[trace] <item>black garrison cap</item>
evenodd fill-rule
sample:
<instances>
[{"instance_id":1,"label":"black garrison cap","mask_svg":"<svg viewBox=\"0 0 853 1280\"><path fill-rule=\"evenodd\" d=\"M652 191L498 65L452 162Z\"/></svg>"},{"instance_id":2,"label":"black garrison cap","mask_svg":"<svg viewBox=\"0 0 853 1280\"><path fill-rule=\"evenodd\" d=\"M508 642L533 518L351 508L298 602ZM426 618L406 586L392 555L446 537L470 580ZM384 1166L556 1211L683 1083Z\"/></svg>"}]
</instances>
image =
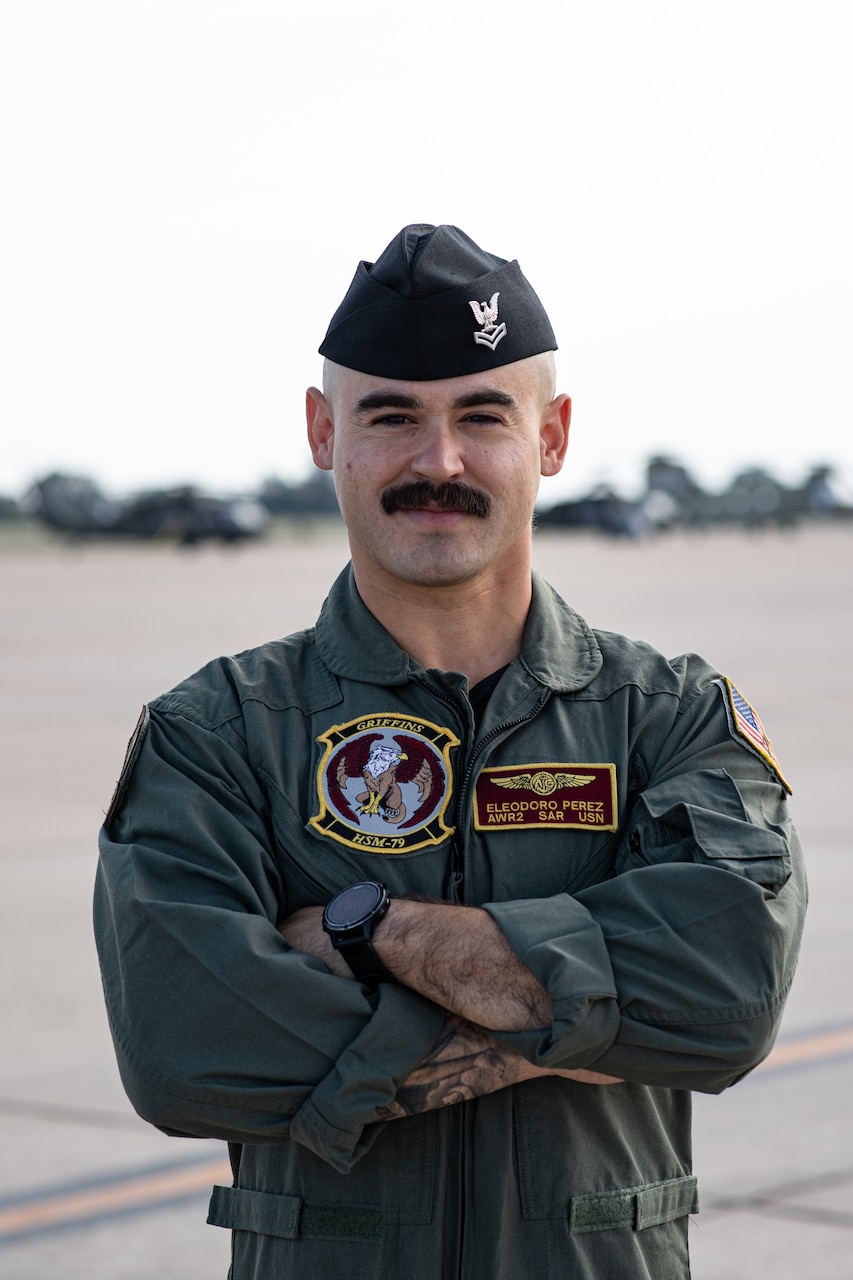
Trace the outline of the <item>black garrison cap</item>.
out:
<instances>
[{"instance_id":1,"label":"black garrison cap","mask_svg":"<svg viewBox=\"0 0 853 1280\"><path fill-rule=\"evenodd\" d=\"M558 347L552 328L539 298L521 272L519 265L486 252L456 226L419 224L404 227L375 263L360 262L348 291L331 321L319 353L335 363L372 375L409 381L433 380L487 371Z\"/></svg>"}]
</instances>

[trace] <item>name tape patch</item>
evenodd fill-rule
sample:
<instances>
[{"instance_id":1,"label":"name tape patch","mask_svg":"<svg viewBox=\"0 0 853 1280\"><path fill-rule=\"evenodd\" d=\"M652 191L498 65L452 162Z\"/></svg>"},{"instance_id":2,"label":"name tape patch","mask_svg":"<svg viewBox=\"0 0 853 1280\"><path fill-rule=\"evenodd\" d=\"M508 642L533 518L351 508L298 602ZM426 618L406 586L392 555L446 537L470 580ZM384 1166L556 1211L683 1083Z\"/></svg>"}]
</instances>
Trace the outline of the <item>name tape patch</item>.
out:
<instances>
[{"instance_id":1,"label":"name tape patch","mask_svg":"<svg viewBox=\"0 0 853 1280\"><path fill-rule=\"evenodd\" d=\"M534 763L483 769L477 780L474 793L474 826L478 830L520 829L546 827L560 830L593 828L604 832L617 829L616 770L613 763Z\"/></svg>"}]
</instances>

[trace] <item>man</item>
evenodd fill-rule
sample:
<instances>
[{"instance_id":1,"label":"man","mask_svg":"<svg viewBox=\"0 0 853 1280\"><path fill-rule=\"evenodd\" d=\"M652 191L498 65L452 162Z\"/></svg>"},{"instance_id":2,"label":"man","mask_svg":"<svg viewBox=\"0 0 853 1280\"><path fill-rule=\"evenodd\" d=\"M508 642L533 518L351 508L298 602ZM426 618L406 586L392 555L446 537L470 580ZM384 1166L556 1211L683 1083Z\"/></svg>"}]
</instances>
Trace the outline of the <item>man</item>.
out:
<instances>
[{"instance_id":1,"label":"man","mask_svg":"<svg viewBox=\"0 0 853 1280\"><path fill-rule=\"evenodd\" d=\"M589 628L531 569L531 519L540 476L559 472L566 450L571 402L554 388L554 335L540 302L516 264L486 253L455 227L407 226L374 264L362 262L323 342L324 387L307 392L308 435L316 465L333 471L353 562L333 586L316 628L208 666L143 712L103 829L95 912L106 995L122 1077L138 1112L166 1132L229 1140L235 1186L214 1189L209 1221L233 1230L233 1279L287 1277L501 1280L520 1277L687 1277L687 1216L698 1208L690 1154L690 1089L719 1092L755 1066L771 1047L793 971L806 898L799 848L786 813L787 785L756 715L731 683L693 655L669 662L647 646Z\"/></svg>"}]
</instances>

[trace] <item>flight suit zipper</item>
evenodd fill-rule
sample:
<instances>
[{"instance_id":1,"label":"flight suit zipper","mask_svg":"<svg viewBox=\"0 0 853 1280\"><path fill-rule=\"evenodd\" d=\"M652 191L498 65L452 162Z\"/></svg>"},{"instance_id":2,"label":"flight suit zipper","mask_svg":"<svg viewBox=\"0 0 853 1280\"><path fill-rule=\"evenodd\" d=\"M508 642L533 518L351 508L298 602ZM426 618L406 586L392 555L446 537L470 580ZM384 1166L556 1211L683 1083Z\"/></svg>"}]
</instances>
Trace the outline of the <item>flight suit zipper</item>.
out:
<instances>
[{"instance_id":1,"label":"flight suit zipper","mask_svg":"<svg viewBox=\"0 0 853 1280\"><path fill-rule=\"evenodd\" d=\"M459 787L453 813L453 824L455 831L451 845L451 866L450 885L453 895L450 900L464 903L464 840L461 830L461 824L467 812L467 802L475 767L484 750L497 738L534 719L544 707L550 695L550 691L544 690L534 707L524 715L495 726L475 744Z\"/></svg>"},{"instance_id":2,"label":"flight suit zipper","mask_svg":"<svg viewBox=\"0 0 853 1280\"><path fill-rule=\"evenodd\" d=\"M452 822L454 833L451 843L451 862L447 896L453 903L463 903L465 874L464 841L461 824L467 811L467 803L475 768L485 749L499 737L532 720L542 711L550 696L550 691L544 688L533 708L525 714L495 726L475 743L456 793ZM465 1203L469 1190L471 1145L467 1130L472 1121L471 1113L477 1102L460 1102L448 1117L448 1124L454 1135L458 1156L459 1191L455 1218L456 1274L458 1280L464 1280L466 1243L465 1232L466 1213ZM466 718L467 709L454 698L429 682L421 681L428 692L452 707Z\"/></svg>"},{"instance_id":3,"label":"flight suit zipper","mask_svg":"<svg viewBox=\"0 0 853 1280\"><path fill-rule=\"evenodd\" d=\"M449 901L456 903L464 903L464 883L465 877L464 854L464 841L460 829L460 820L464 817L472 777L477 761L486 747L498 737L534 719L544 707L550 696L550 690L544 689L534 707L527 713L512 720L495 726L475 744L458 789L453 810L452 824L455 830L451 843L451 857L446 896ZM463 718L467 718L468 708L451 695L427 680L421 680L423 687L431 694L454 708Z\"/></svg>"}]
</instances>

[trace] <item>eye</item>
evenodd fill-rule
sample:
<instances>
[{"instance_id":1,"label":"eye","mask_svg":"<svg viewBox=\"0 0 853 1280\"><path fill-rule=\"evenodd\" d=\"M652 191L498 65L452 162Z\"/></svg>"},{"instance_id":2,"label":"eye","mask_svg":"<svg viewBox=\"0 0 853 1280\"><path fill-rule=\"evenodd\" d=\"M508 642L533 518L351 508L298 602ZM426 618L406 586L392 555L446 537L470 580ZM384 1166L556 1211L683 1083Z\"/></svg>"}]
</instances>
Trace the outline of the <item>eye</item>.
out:
<instances>
[{"instance_id":1,"label":"eye","mask_svg":"<svg viewBox=\"0 0 853 1280\"><path fill-rule=\"evenodd\" d=\"M464 421L475 425L489 426L497 424L501 421L496 415L486 412L471 412L465 416Z\"/></svg>"},{"instance_id":2,"label":"eye","mask_svg":"<svg viewBox=\"0 0 853 1280\"><path fill-rule=\"evenodd\" d=\"M371 419L370 425L375 426L385 426L392 427L403 426L411 424L413 420L410 416L404 413L386 413Z\"/></svg>"}]
</instances>

